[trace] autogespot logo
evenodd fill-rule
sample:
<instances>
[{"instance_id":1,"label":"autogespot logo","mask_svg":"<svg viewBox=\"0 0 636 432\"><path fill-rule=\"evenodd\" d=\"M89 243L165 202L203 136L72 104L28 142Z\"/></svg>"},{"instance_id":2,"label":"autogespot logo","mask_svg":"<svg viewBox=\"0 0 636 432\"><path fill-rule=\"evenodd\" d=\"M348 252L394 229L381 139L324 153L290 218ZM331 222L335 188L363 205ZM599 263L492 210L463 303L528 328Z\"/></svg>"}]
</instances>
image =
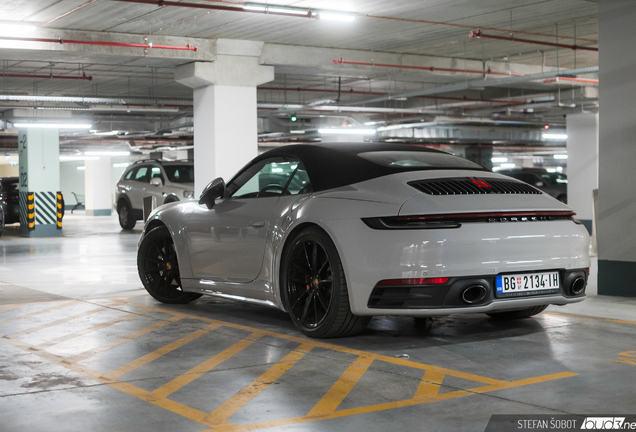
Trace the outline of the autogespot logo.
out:
<instances>
[{"instance_id":1,"label":"autogespot logo","mask_svg":"<svg viewBox=\"0 0 636 432\"><path fill-rule=\"evenodd\" d=\"M636 430L636 422L629 423L625 423L625 417L586 417L582 424L581 429L590 430Z\"/></svg>"}]
</instances>

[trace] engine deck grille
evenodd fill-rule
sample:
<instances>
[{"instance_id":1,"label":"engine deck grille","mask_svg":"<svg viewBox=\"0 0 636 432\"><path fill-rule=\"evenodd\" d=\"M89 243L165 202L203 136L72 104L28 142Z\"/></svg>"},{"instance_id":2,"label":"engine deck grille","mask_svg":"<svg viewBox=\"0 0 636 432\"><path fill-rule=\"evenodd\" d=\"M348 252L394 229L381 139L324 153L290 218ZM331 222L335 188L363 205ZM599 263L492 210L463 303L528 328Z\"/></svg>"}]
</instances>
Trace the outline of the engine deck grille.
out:
<instances>
[{"instance_id":1,"label":"engine deck grille","mask_svg":"<svg viewBox=\"0 0 636 432\"><path fill-rule=\"evenodd\" d=\"M471 177L469 178L452 178L412 181L407 184L427 194L434 195L463 195L486 194L541 194L541 191L528 184L516 180L484 179Z\"/></svg>"}]
</instances>

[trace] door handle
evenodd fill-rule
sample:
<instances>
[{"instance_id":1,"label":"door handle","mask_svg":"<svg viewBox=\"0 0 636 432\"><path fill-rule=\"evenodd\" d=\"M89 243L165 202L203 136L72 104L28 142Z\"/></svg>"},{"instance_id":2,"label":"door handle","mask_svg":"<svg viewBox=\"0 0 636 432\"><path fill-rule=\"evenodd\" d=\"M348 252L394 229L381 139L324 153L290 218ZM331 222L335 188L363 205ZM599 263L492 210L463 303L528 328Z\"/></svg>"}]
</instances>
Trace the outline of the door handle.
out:
<instances>
[{"instance_id":1,"label":"door handle","mask_svg":"<svg viewBox=\"0 0 636 432\"><path fill-rule=\"evenodd\" d=\"M249 225L250 227L259 229L264 227L265 225L265 221L256 221L258 222L253 222Z\"/></svg>"}]
</instances>

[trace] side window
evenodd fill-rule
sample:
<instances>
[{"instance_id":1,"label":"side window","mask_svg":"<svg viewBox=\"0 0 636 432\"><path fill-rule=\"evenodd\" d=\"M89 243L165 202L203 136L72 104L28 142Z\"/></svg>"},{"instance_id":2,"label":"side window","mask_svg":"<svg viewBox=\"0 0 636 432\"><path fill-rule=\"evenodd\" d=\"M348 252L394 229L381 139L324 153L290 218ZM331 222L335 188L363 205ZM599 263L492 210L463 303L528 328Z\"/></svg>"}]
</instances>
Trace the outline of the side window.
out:
<instances>
[{"instance_id":1,"label":"side window","mask_svg":"<svg viewBox=\"0 0 636 432\"><path fill-rule=\"evenodd\" d=\"M163 175L162 176L161 168L156 166L153 166L151 169L151 174L150 179L156 178L160 178L165 185L165 179Z\"/></svg>"},{"instance_id":2,"label":"side window","mask_svg":"<svg viewBox=\"0 0 636 432\"><path fill-rule=\"evenodd\" d=\"M142 182L149 182L150 177L149 176L149 167L147 166L141 166L137 171L134 176L134 180Z\"/></svg>"},{"instance_id":3,"label":"side window","mask_svg":"<svg viewBox=\"0 0 636 432\"><path fill-rule=\"evenodd\" d=\"M282 195L291 177L298 168L299 162L288 158L276 158L258 162L251 166L228 185L228 192L230 197L236 198L265 197L278 196Z\"/></svg>"},{"instance_id":4,"label":"side window","mask_svg":"<svg viewBox=\"0 0 636 432\"><path fill-rule=\"evenodd\" d=\"M131 169L125 174L124 179L129 180L132 178L133 173L135 170L135 168L134 168L132 169Z\"/></svg>"}]
</instances>

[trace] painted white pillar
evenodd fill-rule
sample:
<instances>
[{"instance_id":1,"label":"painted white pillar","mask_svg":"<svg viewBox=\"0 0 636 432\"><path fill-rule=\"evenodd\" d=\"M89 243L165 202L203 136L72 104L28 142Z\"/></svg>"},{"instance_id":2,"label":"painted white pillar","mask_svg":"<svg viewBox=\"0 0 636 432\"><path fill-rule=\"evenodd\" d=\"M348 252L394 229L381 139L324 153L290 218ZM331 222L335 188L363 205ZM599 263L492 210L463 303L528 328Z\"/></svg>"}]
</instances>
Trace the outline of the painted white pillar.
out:
<instances>
[{"instance_id":1,"label":"painted white pillar","mask_svg":"<svg viewBox=\"0 0 636 432\"><path fill-rule=\"evenodd\" d=\"M568 115L566 119L567 132L568 174L568 183L567 187L568 199L568 204L577 214L577 219L581 220L591 233L593 213L593 190L598 188L598 162L599 140L599 114L581 113Z\"/></svg>"},{"instance_id":2,"label":"painted white pillar","mask_svg":"<svg viewBox=\"0 0 636 432\"><path fill-rule=\"evenodd\" d=\"M113 196L114 192L111 188L111 157L100 156L99 160L86 160L85 163L86 168L85 173L85 207L87 216L110 216L113 205Z\"/></svg>"},{"instance_id":3,"label":"painted white pillar","mask_svg":"<svg viewBox=\"0 0 636 432\"><path fill-rule=\"evenodd\" d=\"M60 189L59 172L59 130L42 128L24 128L18 130L19 170L20 231L22 236L29 237L56 237L62 235L57 225L57 193ZM33 206L29 203L29 197L33 193ZM34 220L28 217L29 214L33 215L33 207L34 206Z\"/></svg>"},{"instance_id":4,"label":"painted white pillar","mask_svg":"<svg viewBox=\"0 0 636 432\"><path fill-rule=\"evenodd\" d=\"M226 182L241 168L258 154L257 123L257 85L274 80L274 67L260 65L259 59L264 43L260 42L218 39L216 45L216 61L208 63L197 62L178 67L175 73L175 81L194 89L194 146L195 196L198 196L208 183L218 177L223 177Z\"/></svg>"},{"instance_id":5,"label":"painted white pillar","mask_svg":"<svg viewBox=\"0 0 636 432\"><path fill-rule=\"evenodd\" d=\"M633 49L633 41L636 36L636 3L632 0L613 0L598 2L599 44L600 117L599 122L599 183L597 232L598 254L598 294L636 297L636 283L633 278L636 271L636 137L635 131L636 81L633 74L636 69L636 53Z\"/></svg>"}]
</instances>

